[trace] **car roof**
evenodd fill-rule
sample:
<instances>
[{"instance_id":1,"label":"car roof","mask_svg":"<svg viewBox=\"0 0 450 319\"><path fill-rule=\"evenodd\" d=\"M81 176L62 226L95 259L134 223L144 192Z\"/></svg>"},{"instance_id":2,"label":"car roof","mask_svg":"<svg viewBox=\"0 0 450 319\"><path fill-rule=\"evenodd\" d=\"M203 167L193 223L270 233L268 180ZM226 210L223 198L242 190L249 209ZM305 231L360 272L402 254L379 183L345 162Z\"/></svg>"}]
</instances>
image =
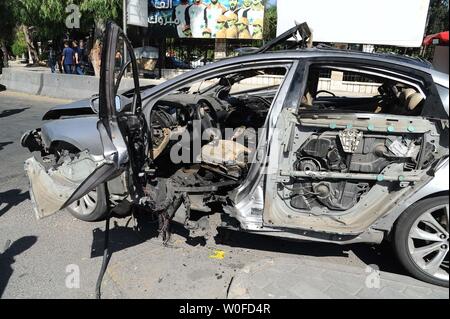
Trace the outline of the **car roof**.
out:
<instances>
[{"instance_id":1,"label":"car roof","mask_svg":"<svg viewBox=\"0 0 450 319\"><path fill-rule=\"evenodd\" d=\"M217 68L234 64L264 61L277 61L322 58L340 58L366 60L369 62L378 62L400 66L424 72L432 76L434 82L448 89L449 87L449 80L448 75L440 72L433 69L430 63L410 57L403 56L392 54L368 53L364 52L329 48L314 47L314 48L280 51L270 51L263 53L256 53L222 59L216 62L192 70L167 81L148 91L143 97L143 100L150 96L160 88L167 87L176 82L182 80L186 80L209 70L213 70Z\"/></svg>"},{"instance_id":2,"label":"car roof","mask_svg":"<svg viewBox=\"0 0 450 319\"><path fill-rule=\"evenodd\" d=\"M221 61L238 62L243 62L248 59L251 60L263 60L272 59L276 60L283 59L302 59L326 57L345 58L356 59L392 64L417 70L430 74L435 82L447 88L449 87L449 78L447 74L435 70L430 62L419 58L388 53L370 53L359 51L338 49L320 46L306 49L272 51L256 54L250 54L242 56L225 59Z\"/></svg>"},{"instance_id":3,"label":"car roof","mask_svg":"<svg viewBox=\"0 0 450 319\"><path fill-rule=\"evenodd\" d=\"M428 70L432 70L432 65L428 61L412 57L394 54L376 53L370 53L358 51L337 49L331 48L313 47L315 48L292 50L268 51L268 52L256 54L250 54L242 56L229 58L221 60L222 61L251 57L255 59L266 59L270 57L277 59L281 56L287 58L302 58L333 57L339 57L363 59L386 62L406 66Z\"/></svg>"},{"instance_id":4,"label":"car roof","mask_svg":"<svg viewBox=\"0 0 450 319\"><path fill-rule=\"evenodd\" d=\"M334 48L326 46L319 46L314 48L315 50L322 51L338 53L342 53L344 52L350 55L357 57L363 56L384 59L394 62L399 62L408 63L417 66L425 68L432 68L432 64L428 61L417 57L414 57L392 53L371 53L359 51L351 50L346 50Z\"/></svg>"}]
</instances>

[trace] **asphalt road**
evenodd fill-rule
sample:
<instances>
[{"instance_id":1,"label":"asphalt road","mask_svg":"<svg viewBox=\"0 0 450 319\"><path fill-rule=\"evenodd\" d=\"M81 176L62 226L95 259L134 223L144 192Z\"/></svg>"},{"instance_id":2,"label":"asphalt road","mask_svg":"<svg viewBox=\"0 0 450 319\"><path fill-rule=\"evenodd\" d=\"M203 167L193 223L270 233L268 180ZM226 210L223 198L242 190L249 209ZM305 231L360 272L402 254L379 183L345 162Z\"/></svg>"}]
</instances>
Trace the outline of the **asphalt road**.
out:
<instances>
[{"instance_id":1,"label":"asphalt road","mask_svg":"<svg viewBox=\"0 0 450 319\"><path fill-rule=\"evenodd\" d=\"M28 183L23 170L23 161L32 155L20 147L19 140L23 133L40 125L42 115L49 108L64 101L9 92L0 92L0 297L5 298L93 298L96 279L100 268L103 240L103 223L87 223L76 220L64 212L38 222L32 212L28 189ZM376 265L384 272L406 274L398 264L389 245L374 246L361 244L345 246L311 243L300 243L241 233L224 232L217 239L206 242L191 238L179 227L175 227L171 245L165 248L156 236L155 224L146 216L140 216L140 232L134 232L128 219L114 220L111 233L111 245L113 253L103 286L103 298L224 298L233 275L246 264L267 258L285 257L328 262L337 265L351 265L364 268L368 265ZM211 258L217 249L225 253L222 259ZM79 288L73 279L79 269Z\"/></svg>"}]
</instances>

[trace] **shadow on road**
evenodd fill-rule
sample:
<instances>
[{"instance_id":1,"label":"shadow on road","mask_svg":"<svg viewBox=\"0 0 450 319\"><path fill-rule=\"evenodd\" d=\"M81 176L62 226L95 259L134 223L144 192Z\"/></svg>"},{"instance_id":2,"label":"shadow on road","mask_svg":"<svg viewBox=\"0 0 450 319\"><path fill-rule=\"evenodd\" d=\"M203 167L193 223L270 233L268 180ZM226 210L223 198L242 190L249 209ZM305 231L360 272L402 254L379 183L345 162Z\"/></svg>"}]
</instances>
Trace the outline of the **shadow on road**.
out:
<instances>
[{"instance_id":1,"label":"shadow on road","mask_svg":"<svg viewBox=\"0 0 450 319\"><path fill-rule=\"evenodd\" d=\"M28 191L22 193L22 190L17 189L14 189L3 192L0 193L0 207L5 204L7 205L0 209L0 217L7 212L13 207L30 198Z\"/></svg>"},{"instance_id":2,"label":"shadow on road","mask_svg":"<svg viewBox=\"0 0 450 319\"><path fill-rule=\"evenodd\" d=\"M139 245L153 238L158 238L159 234L157 220L147 213L136 213L136 221L137 227L135 230L132 225L133 223L131 217L127 217L129 218L125 226L121 226L115 221L114 221L109 233L109 250L111 255L116 252ZM203 237L190 237L189 232L181 225L172 222L171 227L171 232L185 238L187 244L193 246L206 246L206 239ZM103 229L95 228L93 231L93 241L91 247L91 258L99 257L103 255L105 233Z\"/></svg>"},{"instance_id":3,"label":"shadow on road","mask_svg":"<svg viewBox=\"0 0 450 319\"><path fill-rule=\"evenodd\" d=\"M158 237L158 224L147 215L137 214L136 218L138 226L138 230L136 230L130 225L132 221L130 216L125 226L121 226L115 221L109 232L109 246L110 254L132 247L139 245L152 238ZM98 257L103 255L104 241L105 233L103 229L95 228L93 231L93 240L91 248L91 258Z\"/></svg>"},{"instance_id":4,"label":"shadow on road","mask_svg":"<svg viewBox=\"0 0 450 319\"><path fill-rule=\"evenodd\" d=\"M13 109L3 110L0 114L0 118L3 118L18 114L23 112L28 109L30 108L28 107L24 107L26 108L21 108Z\"/></svg>"},{"instance_id":5,"label":"shadow on road","mask_svg":"<svg viewBox=\"0 0 450 319\"><path fill-rule=\"evenodd\" d=\"M380 245L360 244L342 245L323 243L290 241L283 239L267 236L220 229L218 234L214 239L216 244L232 247L294 255L298 255L320 257L348 257L351 251L366 265L377 265L380 270L392 273L407 274L398 262L388 242ZM133 230L130 225L120 226L116 224L110 229L110 254L139 245L150 239L158 237L158 224L147 214L137 214L138 231ZM189 236L189 232L181 225L174 223L171 226L171 232L184 238L186 244L193 246L206 246L206 238L193 238ZM97 228L93 232L93 241L91 253L91 257L95 257L102 256L103 252L104 238L104 231Z\"/></svg>"},{"instance_id":6,"label":"shadow on road","mask_svg":"<svg viewBox=\"0 0 450 319\"><path fill-rule=\"evenodd\" d=\"M13 144L13 142L0 142L0 151L3 150L4 147L8 145Z\"/></svg>"},{"instance_id":7,"label":"shadow on road","mask_svg":"<svg viewBox=\"0 0 450 319\"><path fill-rule=\"evenodd\" d=\"M390 244L386 242L379 245L365 244L355 244L343 245L314 242L301 242L254 234L233 231L222 229L216 237L216 243L228 246L244 248L255 250L276 252L285 254L311 256L318 257L348 257L351 251L366 265L377 265L380 270L392 273L405 274L404 270L399 264Z\"/></svg>"},{"instance_id":8,"label":"shadow on road","mask_svg":"<svg viewBox=\"0 0 450 319\"><path fill-rule=\"evenodd\" d=\"M12 265L15 261L15 257L27 250L37 242L37 236L27 236L21 238L17 240L11 244L7 243L3 253L0 254L0 297L2 296L7 286L9 280L13 272Z\"/></svg>"},{"instance_id":9,"label":"shadow on road","mask_svg":"<svg viewBox=\"0 0 450 319\"><path fill-rule=\"evenodd\" d=\"M6 89L6 87L5 86L0 84L0 92L7 90Z\"/></svg>"}]
</instances>

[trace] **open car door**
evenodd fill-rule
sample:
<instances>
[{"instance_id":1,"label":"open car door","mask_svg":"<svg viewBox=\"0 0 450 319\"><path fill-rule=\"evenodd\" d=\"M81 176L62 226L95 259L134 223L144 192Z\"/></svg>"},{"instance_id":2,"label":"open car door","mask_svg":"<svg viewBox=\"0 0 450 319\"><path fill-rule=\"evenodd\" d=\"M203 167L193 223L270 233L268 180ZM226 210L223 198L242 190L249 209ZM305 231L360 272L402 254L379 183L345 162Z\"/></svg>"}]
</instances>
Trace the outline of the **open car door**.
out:
<instances>
[{"instance_id":1,"label":"open car door","mask_svg":"<svg viewBox=\"0 0 450 319\"><path fill-rule=\"evenodd\" d=\"M103 44L101 70L98 111L99 120L97 124L97 129L101 139L103 150L103 156L92 156L87 149L73 157L64 159L62 163L47 170L33 157L25 162L25 169L30 180L31 188L30 192L34 206L35 212L38 218L47 217L68 206L88 193L99 185L108 181L118 176L127 170L136 171L136 167L141 168L143 164L137 163L134 159L143 159L146 151L146 129L145 122L142 117L141 102L137 64L131 44L120 28L115 23L108 23ZM134 83L134 96L132 100L132 104L123 109L117 95L118 88L124 74L129 67L131 67ZM123 57L126 50L129 60L124 61ZM130 150L128 145L139 145ZM139 139L143 143L135 143L135 139Z\"/></svg>"}]
</instances>

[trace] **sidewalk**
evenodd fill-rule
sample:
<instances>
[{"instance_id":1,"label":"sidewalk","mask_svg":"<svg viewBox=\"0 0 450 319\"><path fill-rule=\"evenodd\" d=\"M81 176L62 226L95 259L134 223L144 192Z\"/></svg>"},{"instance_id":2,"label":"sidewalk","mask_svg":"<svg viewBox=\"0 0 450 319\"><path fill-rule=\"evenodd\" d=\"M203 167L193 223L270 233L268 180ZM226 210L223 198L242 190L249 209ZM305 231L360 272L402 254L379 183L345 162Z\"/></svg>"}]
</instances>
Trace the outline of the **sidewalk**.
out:
<instances>
[{"instance_id":1,"label":"sidewalk","mask_svg":"<svg viewBox=\"0 0 450 319\"><path fill-rule=\"evenodd\" d=\"M15 60L7 62L9 63L9 68L13 68L26 71L30 71L47 73L51 73L51 71L49 67L43 66L27 66L27 64L26 63L22 63L22 61L18 60L13 61Z\"/></svg>"},{"instance_id":2,"label":"sidewalk","mask_svg":"<svg viewBox=\"0 0 450 319\"><path fill-rule=\"evenodd\" d=\"M274 259L267 259L247 265L235 276L230 286L228 299L449 299L449 289L432 285L405 276L383 272L377 272L370 268L365 269L346 265L338 265L317 261L288 258L278 258Z\"/></svg>"}]
</instances>

